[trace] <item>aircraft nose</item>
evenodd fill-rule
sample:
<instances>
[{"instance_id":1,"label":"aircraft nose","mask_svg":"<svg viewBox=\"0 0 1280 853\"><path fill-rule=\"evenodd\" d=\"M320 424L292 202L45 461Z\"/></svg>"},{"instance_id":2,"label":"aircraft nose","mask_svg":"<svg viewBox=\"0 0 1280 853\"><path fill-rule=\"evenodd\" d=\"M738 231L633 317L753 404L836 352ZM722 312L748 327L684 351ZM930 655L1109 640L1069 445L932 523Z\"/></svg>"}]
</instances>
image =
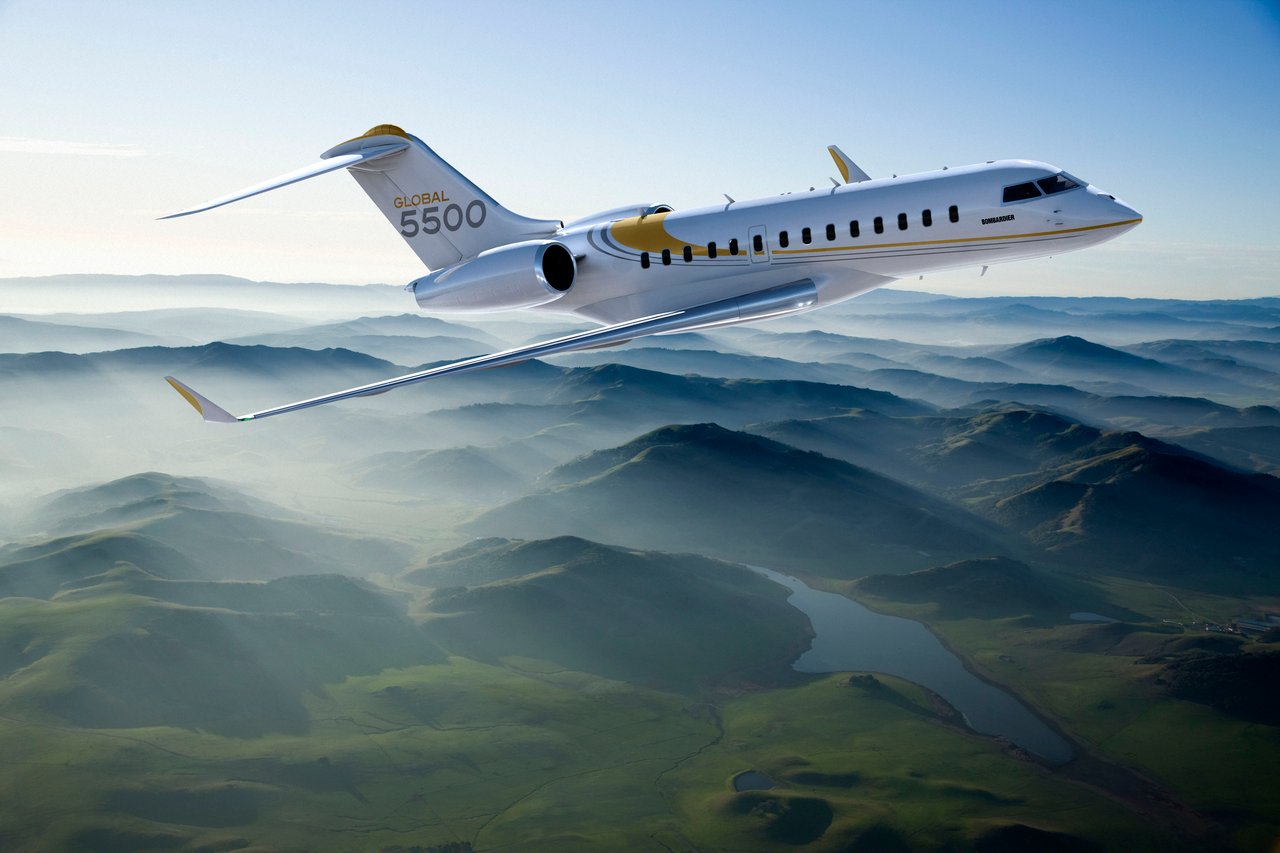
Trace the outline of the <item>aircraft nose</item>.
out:
<instances>
[{"instance_id":1,"label":"aircraft nose","mask_svg":"<svg viewBox=\"0 0 1280 853\"><path fill-rule=\"evenodd\" d=\"M1135 220L1135 225L1141 222L1144 217L1137 210L1113 197L1112 200L1115 207L1117 217L1122 221Z\"/></svg>"}]
</instances>

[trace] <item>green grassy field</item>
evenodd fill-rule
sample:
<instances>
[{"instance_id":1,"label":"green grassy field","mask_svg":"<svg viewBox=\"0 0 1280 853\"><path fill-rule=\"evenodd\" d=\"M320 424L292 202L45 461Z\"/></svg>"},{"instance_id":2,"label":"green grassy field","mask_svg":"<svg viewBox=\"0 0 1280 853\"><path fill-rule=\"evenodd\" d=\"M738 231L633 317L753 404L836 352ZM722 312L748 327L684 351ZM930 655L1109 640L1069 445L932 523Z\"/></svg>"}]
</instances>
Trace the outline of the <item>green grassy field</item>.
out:
<instances>
[{"instance_id":1,"label":"green grassy field","mask_svg":"<svg viewBox=\"0 0 1280 853\"><path fill-rule=\"evenodd\" d=\"M1010 757L999 744L936 723L923 690L883 676L881 690L849 687L846 676L823 677L803 686L750 693L712 705L515 658L495 667L454 657L446 663L390 670L329 685L305 699L311 723L307 733L230 737L171 727L99 730L64 727L51 720L0 719L0 836L7 849L405 850L465 842L480 850L724 849L858 849L857 843L909 844L912 850L940 850L966 846L996 826L1017 823L1093 840L1114 849L1166 849L1174 843L1123 808L1032 763ZM731 778L748 768L766 773L780 784L773 791L733 793Z\"/></svg>"},{"instance_id":2,"label":"green grassy field","mask_svg":"<svg viewBox=\"0 0 1280 853\"><path fill-rule=\"evenodd\" d=\"M715 849L780 849L806 839L822 850L926 850L965 849L996 827L1019 823L1048 832L1065 833L1113 849L1175 849L1178 843L1096 792L1061 781L1053 772L1033 763L1014 759L998 743L943 727L933 720L925 691L899 679L877 676L884 688L872 691L849 685L846 675L831 675L803 687L743 697L725 706L725 739L665 779L695 844ZM781 783L777 790L732 793L730 779L750 767ZM772 798L801 807L811 819L786 822L791 812L776 815L760 804ZM829 812L829 824L819 836L812 837Z\"/></svg>"},{"instance_id":3,"label":"green grassy field","mask_svg":"<svg viewBox=\"0 0 1280 853\"><path fill-rule=\"evenodd\" d=\"M1189 591L1121 578L1099 578L1097 584L1111 602L1142 615L1143 621L1128 625L1082 624L1046 619L1043 614L989 620L944 618L935 604L897 602L860 595L861 599L878 609L925 621L948 643L967 658L979 674L1011 688L1098 756L1151 778L1192 809L1224 827L1243 850L1271 850L1280 835L1280 788L1271 781L1280 762L1280 736L1275 727L1241 719L1199 703L1172 698L1157 680L1170 648L1195 655L1195 643L1228 644L1230 639L1162 621L1190 621L1189 613L1224 621L1265 601Z\"/></svg>"},{"instance_id":4,"label":"green grassy field","mask_svg":"<svg viewBox=\"0 0 1280 853\"><path fill-rule=\"evenodd\" d=\"M1276 729L1171 697L1155 678L1169 654L1207 653L1206 640L1233 651L1242 642L1161 622L1190 611L1222 620L1259 603L1114 579L1063 578L1041 596L1028 567L967 564L909 578L915 601L871 600L872 605L928 622L982 674L1018 693L1088 750L1086 760L1051 770L995 740L968 733L928 691L889 676L851 681L848 675L800 676L784 668L808 631L780 588L738 567L694 557L637 553L567 538L535 544L492 540L463 548L420 570L426 580L455 583L461 565L480 585L399 593L340 576L301 576L260 583L164 580L125 563L45 599L0 599L0 848L6 851L274 850L278 851L651 850L1168 850L1226 846L1266 852L1280 834L1280 793L1265 781L1280 758ZM974 620L931 601L934 580L949 596L1010 590L1018 601L1051 602L1042 612ZM1199 814L1176 827L1104 774L1112 764L1146 776ZM1065 623L1063 600L1130 613L1127 624ZM769 790L734 791L733 778L752 769L777 783Z\"/></svg>"}]
</instances>

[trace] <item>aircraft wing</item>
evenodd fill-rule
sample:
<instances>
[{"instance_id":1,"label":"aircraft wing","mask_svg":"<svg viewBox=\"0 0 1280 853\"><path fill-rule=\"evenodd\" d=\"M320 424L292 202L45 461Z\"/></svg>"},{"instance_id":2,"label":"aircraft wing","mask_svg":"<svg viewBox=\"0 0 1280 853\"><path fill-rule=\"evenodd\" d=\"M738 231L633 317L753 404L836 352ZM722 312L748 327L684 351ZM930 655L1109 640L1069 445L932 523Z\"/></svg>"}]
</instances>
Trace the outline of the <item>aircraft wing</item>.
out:
<instances>
[{"instance_id":1,"label":"aircraft wing","mask_svg":"<svg viewBox=\"0 0 1280 853\"><path fill-rule=\"evenodd\" d=\"M381 381L243 415L233 415L171 376L164 377L207 421L225 423L256 420L355 397L376 395L407 385L442 376L509 365L544 356L618 344L644 336L759 319L812 308L817 302L817 289L812 279L803 280L739 297L602 327L550 340L443 365Z\"/></svg>"}]
</instances>

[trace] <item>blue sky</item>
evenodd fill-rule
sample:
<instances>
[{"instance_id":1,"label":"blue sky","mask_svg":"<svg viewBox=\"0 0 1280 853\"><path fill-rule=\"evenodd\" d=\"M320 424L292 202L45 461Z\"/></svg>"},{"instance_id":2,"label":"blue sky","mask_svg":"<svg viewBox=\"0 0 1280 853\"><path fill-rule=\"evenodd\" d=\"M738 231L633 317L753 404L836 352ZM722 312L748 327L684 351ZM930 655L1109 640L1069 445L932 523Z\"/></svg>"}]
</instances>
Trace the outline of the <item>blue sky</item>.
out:
<instances>
[{"instance_id":1,"label":"blue sky","mask_svg":"<svg viewBox=\"0 0 1280 853\"><path fill-rule=\"evenodd\" d=\"M874 176L1008 157L1046 159L1114 193L1147 216L1140 229L1098 249L1041 261L939 275L910 286L955 293L1072 293L1208 297L1280 294L1280 166L1280 11L1263 2L953 3L353 3L0 2L0 277L75 272L215 272L284 281L402 282L421 274L418 262L351 180L336 174L205 215L158 223L155 217L311 162L327 147L381 122L395 122L421 137L505 204L529 215L568 219L631 201L664 201L681 208L714 203L723 191L744 198L815 186L835 171L823 148L836 142Z\"/></svg>"}]
</instances>

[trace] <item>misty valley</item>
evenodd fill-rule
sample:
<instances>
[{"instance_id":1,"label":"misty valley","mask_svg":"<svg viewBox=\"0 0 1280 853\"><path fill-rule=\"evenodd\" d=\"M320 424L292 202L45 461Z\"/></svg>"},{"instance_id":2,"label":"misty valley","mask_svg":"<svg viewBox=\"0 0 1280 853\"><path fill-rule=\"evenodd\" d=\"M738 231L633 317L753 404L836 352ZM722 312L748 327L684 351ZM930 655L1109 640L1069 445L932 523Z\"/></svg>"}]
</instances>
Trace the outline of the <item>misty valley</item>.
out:
<instances>
[{"instance_id":1,"label":"misty valley","mask_svg":"<svg viewBox=\"0 0 1280 853\"><path fill-rule=\"evenodd\" d=\"M1280 826L1280 298L1201 301L1088 297L959 298L888 288L817 313L660 337L428 382L406 390L246 424L204 424L161 378L172 373L241 412L581 329L570 319L425 317L397 287L259 283L217 276L80 276L0 280L0 803L0 850L388 851L583 850L1059 851L1273 850Z\"/></svg>"}]
</instances>

